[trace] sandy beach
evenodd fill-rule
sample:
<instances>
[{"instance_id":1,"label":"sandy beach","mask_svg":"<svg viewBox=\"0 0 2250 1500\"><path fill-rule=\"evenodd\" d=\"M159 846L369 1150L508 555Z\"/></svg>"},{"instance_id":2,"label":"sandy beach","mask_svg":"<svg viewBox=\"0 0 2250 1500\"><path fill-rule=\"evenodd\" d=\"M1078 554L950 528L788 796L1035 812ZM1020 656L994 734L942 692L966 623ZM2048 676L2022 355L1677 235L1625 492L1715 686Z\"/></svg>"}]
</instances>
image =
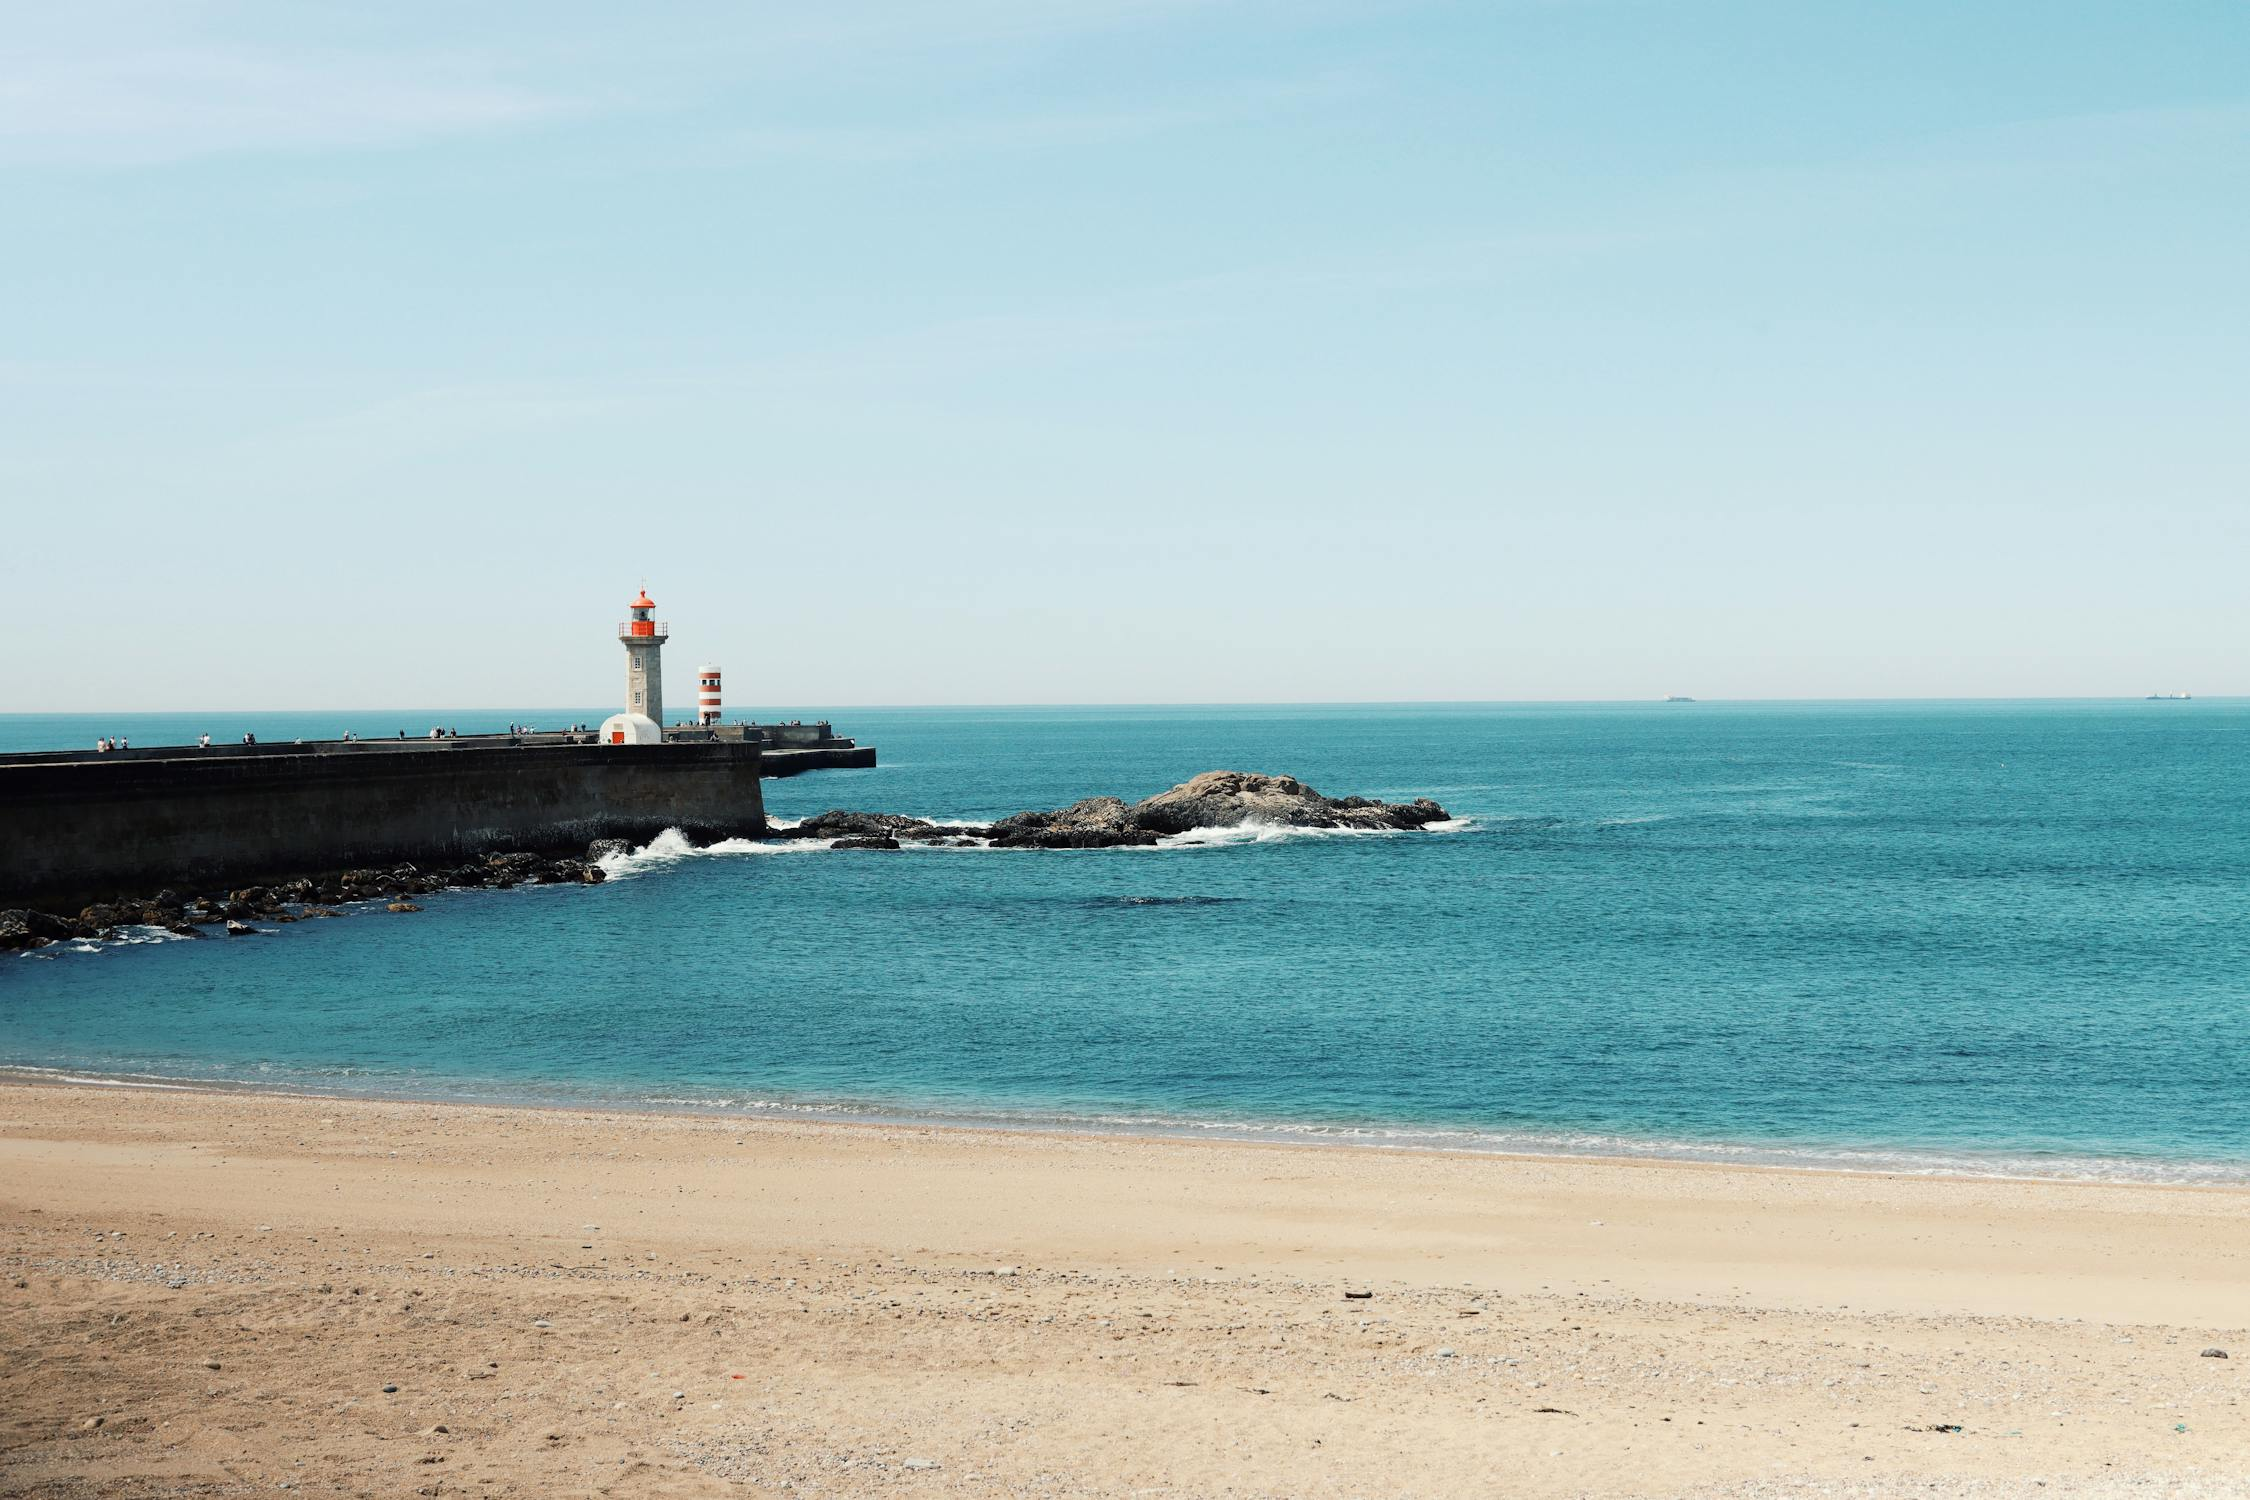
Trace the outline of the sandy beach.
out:
<instances>
[{"instance_id":1,"label":"sandy beach","mask_svg":"<svg viewBox=\"0 0 2250 1500\"><path fill-rule=\"evenodd\" d=\"M0 1494L804 1494L1206 1496L2228 1495L2250 1493L2250 1191L1974 1180L374 1102L214 1092L1 1084Z\"/></svg>"}]
</instances>

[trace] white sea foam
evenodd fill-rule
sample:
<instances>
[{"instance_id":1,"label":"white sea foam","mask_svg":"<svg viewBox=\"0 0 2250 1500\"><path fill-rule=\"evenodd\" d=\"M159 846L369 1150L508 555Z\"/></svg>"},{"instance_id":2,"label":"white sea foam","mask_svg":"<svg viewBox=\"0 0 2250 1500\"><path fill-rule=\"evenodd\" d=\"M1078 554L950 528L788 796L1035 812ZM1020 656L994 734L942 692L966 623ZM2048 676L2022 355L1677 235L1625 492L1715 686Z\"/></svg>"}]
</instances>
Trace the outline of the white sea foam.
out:
<instances>
[{"instance_id":1,"label":"white sea foam","mask_svg":"<svg viewBox=\"0 0 2250 1500\"><path fill-rule=\"evenodd\" d=\"M808 852L825 849L825 843L819 840L757 840L733 837L700 847L691 843L679 829L666 829L644 846L626 852L606 854L595 862L610 880L629 878L676 866L685 862L717 856L742 855L769 855Z\"/></svg>"},{"instance_id":2,"label":"white sea foam","mask_svg":"<svg viewBox=\"0 0 2250 1500\"><path fill-rule=\"evenodd\" d=\"M24 1065L0 1065L0 1079L17 1079L94 1087L189 1091L202 1086L192 1082L171 1081L151 1075L123 1074L109 1075L85 1073L69 1069Z\"/></svg>"},{"instance_id":3,"label":"white sea foam","mask_svg":"<svg viewBox=\"0 0 2250 1500\"><path fill-rule=\"evenodd\" d=\"M37 949L26 950L19 956L51 959L64 953L95 955L119 948L194 940L192 935L171 932L161 927L141 924L128 924L115 929L116 936L103 938L85 937L64 939Z\"/></svg>"},{"instance_id":4,"label":"white sea foam","mask_svg":"<svg viewBox=\"0 0 2250 1500\"><path fill-rule=\"evenodd\" d=\"M1252 821L1236 825L1204 827L1162 837L1155 848L1211 847L1331 838L1353 839L1394 837L1412 833L1416 830L1351 827L1313 827ZM1465 831L1475 826L1475 819L1460 818L1427 825L1425 832L1444 833Z\"/></svg>"},{"instance_id":5,"label":"white sea foam","mask_svg":"<svg viewBox=\"0 0 2250 1500\"><path fill-rule=\"evenodd\" d=\"M595 862L610 880L630 877L713 856L798 854L828 851L831 841L825 838L756 840L736 837L698 848L677 829L667 829L641 848L603 856ZM1385 838L1415 831L1345 827L1309 827L1252 821L1241 825L1201 827L1161 837L1155 845L1115 845L1122 849L1157 850L1231 846L1325 838ZM902 849L940 853L990 850L994 846L982 839L964 843L923 843L902 839ZM1423 831L1433 834L1466 832L1482 825L1475 818L1463 817L1428 824ZM990 820L953 817L925 818L934 827L947 830L989 827ZM802 820L769 819L774 828L795 828Z\"/></svg>"},{"instance_id":6,"label":"white sea foam","mask_svg":"<svg viewBox=\"0 0 2250 1500\"><path fill-rule=\"evenodd\" d=\"M1918 1176L2171 1185L2238 1185L2250 1182L2250 1163L2171 1160L1928 1148L1885 1149L1634 1137L1581 1131L1493 1130L1394 1125L1199 1119L1148 1112L1050 1112L952 1107L930 1110L902 1109L867 1102L761 1098L741 1099L650 1095L636 1101L641 1107L960 1128L1171 1136L1402 1151L1451 1151L1550 1158L1696 1162L1757 1168L1864 1172Z\"/></svg>"},{"instance_id":7,"label":"white sea foam","mask_svg":"<svg viewBox=\"0 0 2250 1500\"><path fill-rule=\"evenodd\" d=\"M132 925L120 929L121 936L113 941L118 945L150 944L194 940L190 935L173 932L161 927L146 925Z\"/></svg>"},{"instance_id":8,"label":"white sea foam","mask_svg":"<svg viewBox=\"0 0 2250 1500\"><path fill-rule=\"evenodd\" d=\"M1278 842L1325 837L1362 837L1382 831L1350 828L1310 828L1248 820L1242 824L1198 828L1160 838L1156 848L1209 847Z\"/></svg>"}]
</instances>

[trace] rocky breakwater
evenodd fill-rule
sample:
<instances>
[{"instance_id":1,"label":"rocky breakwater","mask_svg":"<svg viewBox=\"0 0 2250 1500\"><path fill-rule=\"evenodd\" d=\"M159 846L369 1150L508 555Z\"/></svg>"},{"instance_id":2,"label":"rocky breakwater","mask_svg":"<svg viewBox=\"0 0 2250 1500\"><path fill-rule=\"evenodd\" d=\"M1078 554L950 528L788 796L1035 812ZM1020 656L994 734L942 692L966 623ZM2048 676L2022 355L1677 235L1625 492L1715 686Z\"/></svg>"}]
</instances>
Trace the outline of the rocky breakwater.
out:
<instances>
[{"instance_id":1,"label":"rocky breakwater","mask_svg":"<svg viewBox=\"0 0 2250 1500\"><path fill-rule=\"evenodd\" d=\"M896 849L907 843L1025 849L1086 849L1155 844L1164 838L1197 830L1257 827L1409 832L1452 819L1450 813L1429 798L1398 805L1362 797L1329 798L1294 777L1219 770L1208 772L1134 804L1113 796L1092 797L1059 809L1021 812L984 826L944 825L905 815L833 810L774 833L778 837L828 840L833 848Z\"/></svg>"},{"instance_id":2,"label":"rocky breakwater","mask_svg":"<svg viewBox=\"0 0 2250 1500\"><path fill-rule=\"evenodd\" d=\"M354 903L383 902L390 912L418 911L410 897L450 888L505 888L533 884L597 884L607 875L595 861L620 841L603 841L590 849L585 859L516 852L493 853L459 865L427 869L408 864L379 868L350 869L224 892L186 895L174 890L94 904L74 913L52 913L23 909L0 910L0 951L33 949L70 940L117 941L131 928L158 928L181 937L238 936L258 931L256 923L281 924L340 915L337 908Z\"/></svg>"}]
</instances>

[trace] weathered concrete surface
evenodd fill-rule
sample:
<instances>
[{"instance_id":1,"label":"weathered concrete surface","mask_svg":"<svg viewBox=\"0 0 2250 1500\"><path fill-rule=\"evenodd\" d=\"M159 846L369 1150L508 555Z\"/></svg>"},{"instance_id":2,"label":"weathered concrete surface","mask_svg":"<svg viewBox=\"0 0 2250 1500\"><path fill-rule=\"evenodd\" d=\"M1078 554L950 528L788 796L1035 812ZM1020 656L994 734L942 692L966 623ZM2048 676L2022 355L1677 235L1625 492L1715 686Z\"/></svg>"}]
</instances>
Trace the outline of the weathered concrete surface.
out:
<instances>
[{"instance_id":1,"label":"weathered concrete surface","mask_svg":"<svg viewBox=\"0 0 2250 1500\"><path fill-rule=\"evenodd\" d=\"M74 905L133 890L263 882L356 865L462 859L495 848L551 853L582 851L595 837L646 840L674 826L697 840L764 835L760 748L753 744L675 744L627 748L590 745L449 745L449 753L417 753L411 740L392 752L202 755L192 749L155 760L133 755L11 766L0 771L0 907Z\"/></svg>"},{"instance_id":2,"label":"weathered concrete surface","mask_svg":"<svg viewBox=\"0 0 2250 1500\"><path fill-rule=\"evenodd\" d=\"M762 775L769 778L793 776L807 771L829 769L870 769L877 765L876 747L855 745L847 741L839 745L804 749L768 749L763 752Z\"/></svg>"}]
</instances>

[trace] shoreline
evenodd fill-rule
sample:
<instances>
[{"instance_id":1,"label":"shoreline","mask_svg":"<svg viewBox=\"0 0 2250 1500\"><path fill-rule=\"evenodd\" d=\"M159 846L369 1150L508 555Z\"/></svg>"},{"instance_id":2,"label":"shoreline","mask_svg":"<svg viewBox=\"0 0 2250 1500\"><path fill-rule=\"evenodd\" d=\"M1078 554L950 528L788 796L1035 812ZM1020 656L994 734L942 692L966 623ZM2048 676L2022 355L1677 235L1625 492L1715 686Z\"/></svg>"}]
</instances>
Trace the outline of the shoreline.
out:
<instances>
[{"instance_id":1,"label":"shoreline","mask_svg":"<svg viewBox=\"0 0 2250 1500\"><path fill-rule=\"evenodd\" d=\"M775 1494L1306 1496L1508 1493L1534 1499L1776 1496L2238 1494L2250 1451L2241 1409L2250 1372L2250 1191L1772 1171L1708 1164L1280 1150L1271 1145L0 1081L0 1341L0 1492L141 1496L263 1491L477 1493Z\"/></svg>"},{"instance_id":2,"label":"shoreline","mask_svg":"<svg viewBox=\"0 0 2250 1500\"><path fill-rule=\"evenodd\" d=\"M1620 1142L1615 1150L1546 1148L1531 1130L1518 1135L1409 1126L1145 1120L1126 1122L1062 1113L921 1111L861 1102L761 1100L753 1105L679 1097L635 1098L600 1092L575 1099L537 1093L499 1094L326 1090L295 1081L277 1083L0 1063L0 1090L11 1086L97 1089L568 1114L690 1119L712 1124L794 1124L876 1130L933 1130L970 1135L1269 1147L1377 1155L1431 1156L1533 1163L1678 1167L1909 1181L2056 1185L2250 1193L2250 1165L2149 1157L2151 1168L2207 1167L2214 1175L2202 1178L2005 1170L2009 1156L1995 1151L1987 1169L1958 1165L1981 1154L1967 1148L1796 1147L1732 1143ZM2094 1165L2124 1164L2134 1158L2064 1158Z\"/></svg>"}]
</instances>

